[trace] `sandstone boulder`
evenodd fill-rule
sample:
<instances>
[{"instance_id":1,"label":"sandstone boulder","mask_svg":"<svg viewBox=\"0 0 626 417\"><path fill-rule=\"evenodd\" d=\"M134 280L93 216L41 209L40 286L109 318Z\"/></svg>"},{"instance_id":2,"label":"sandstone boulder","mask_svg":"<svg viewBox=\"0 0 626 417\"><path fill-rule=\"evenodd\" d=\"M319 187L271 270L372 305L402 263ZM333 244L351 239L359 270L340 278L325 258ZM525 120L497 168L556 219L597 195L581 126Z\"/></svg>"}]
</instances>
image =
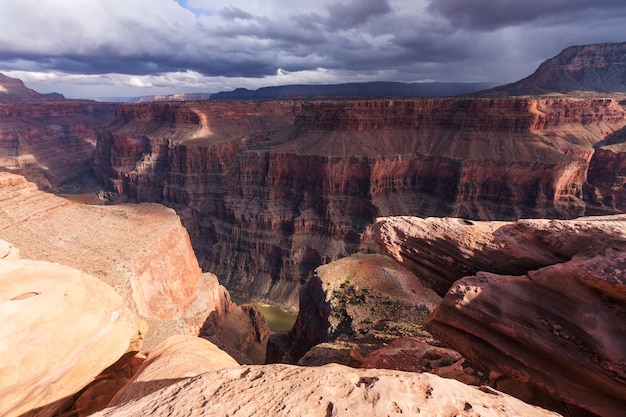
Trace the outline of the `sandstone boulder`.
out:
<instances>
[{"instance_id":1,"label":"sandstone boulder","mask_svg":"<svg viewBox=\"0 0 626 417\"><path fill-rule=\"evenodd\" d=\"M72 268L63 265L26 260L0 260L0 378L0 416L50 416L63 409L75 394L128 351L140 349L144 325L125 307L122 299L113 289L99 280Z\"/></svg>"},{"instance_id":2,"label":"sandstone boulder","mask_svg":"<svg viewBox=\"0 0 626 417\"><path fill-rule=\"evenodd\" d=\"M389 345L372 352L362 359L360 367L370 369L391 369L412 372L429 372L447 378L455 379L469 385L485 385L488 381L487 374L483 371L475 369L468 362L459 352L449 349L430 345L416 338L405 337L393 340Z\"/></svg>"},{"instance_id":3,"label":"sandstone boulder","mask_svg":"<svg viewBox=\"0 0 626 417\"><path fill-rule=\"evenodd\" d=\"M108 406L116 406L138 398L142 398L153 392L182 380L210 371L226 368L231 368L239 365L233 358L210 342L198 337L180 335L170 337L161 343L152 351L129 383L119 391L111 401Z\"/></svg>"},{"instance_id":4,"label":"sandstone boulder","mask_svg":"<svg viewBox=\"0 0 626 417\"><path fill-rule=\"evenodd\" d=\"M154 417L175 415L181 417L216 415L259 416L370 416L418 415L442 417L447 416L504 416L508 417L559 416L554 413L526 404L514 398L489 388L480 389L430 374L418 374L387 370L368 370L348 368L340 365L330 365L322 367L298 367L287 365L264 365L239 367L206 373L171 385L142 398L96 413L93 417L137 416L150 415Z\"/></svg>"}]
</instances>

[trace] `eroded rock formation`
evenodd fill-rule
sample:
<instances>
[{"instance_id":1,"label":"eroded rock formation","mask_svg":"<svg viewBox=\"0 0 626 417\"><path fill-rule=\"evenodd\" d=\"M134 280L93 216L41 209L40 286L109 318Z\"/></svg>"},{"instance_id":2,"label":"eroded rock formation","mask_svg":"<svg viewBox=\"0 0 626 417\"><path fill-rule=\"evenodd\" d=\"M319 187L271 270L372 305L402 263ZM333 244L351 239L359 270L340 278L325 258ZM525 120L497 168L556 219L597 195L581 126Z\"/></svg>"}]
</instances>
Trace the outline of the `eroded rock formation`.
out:
<instances>
[{"instance_id":1,"label":"eroded rock formation","mask_svg":"<svg viewBox=\"0 0 626 417\"><path fill-rule=\"evenodd\" d=\"M96 276L116 289L131 310L147 319L152 326L148 342L150 347L169 335L179 333L197 333L209 314L214 311L224 311L226 302L225 290L213 274L202 274L195 257L187 234L174 210L155 204L103 206L81 204L38 190L36 185L17 175L0 172L0 237L15 244L25 258L62 263Z\"/></svg>"},{"instance_id":2,"label":"eroded rock formation","mask_svg":"<svg viewBox=\"0 0 626 417\"><path fill-rule=\"evenodd\" d=\"M593 145L626 126L625 108L616 99L445 99L291 102L157 103L119 106L116 119L99 139L96 155L96 171L111 188L137 201L158 201L176 209L189 232L202 268L216 273L223 284L244 296L265 297L295 307L302 278L310 276L315 267L355 252L375 249L368 245L369 227L376 216L401 215L445 215L481 219L514 219L522 217L553 217L570 218L585 214L615 213L621 209L611 188L598 188L587 170L594 157Z\"/></svg>"},{"instance_id":3,"label":"eroded rock formation","mask_svg":"<svg viewBox=\"0 0 626 417\"><path fill-rule=\"evenodd\" d=\"M150 349L169 336L177 334L198 334L202 328L210 335L218 335L230 312L239 309L231 302L227 290L219 284L214 274L202 273L194 254L187 234L175 212L157 204L103 206L81 204L38 190L36 185L17 175L0 172L0 237L14 243L20 248L23 256L32 259L63 263L98 277L115 288L125 301L128 308L148 321L151 328L146 340L146 349ZM229 326L250 328L252 340L256 334L249 315L237 314L245 322L234 324L235 318L229 319ZM261 323L256 323L259 329L263 328Z\"/></svg>"},{"instance_id":4,"label":"eroded rock formation","mask_svg":"<svg viewBox=\"0 0 626 417\"><path fill-rule=\"evenodd\" d=\"M113 289L98 279L70 267L47 262L24 260L3 260L0 264L0 341L0 414L7 417L52 416L65 408L75 394L128 351L139 351L146 326L125 307L122 299Z\"/></svg>"},{"instance_id":5,"label":"eroded rock formation","mask_svg":"<svg viewBox=\"0 0 626 417\"><path fill-rule=\"evenodd\" d=\"M60 100L60 97L55 95L49 95L41 94L33 90L26 87L21 79L12 78L0 73L0 103L31 102L47 102Z\"/></svg>"},{"instance_id":6,"label":"eroded rock formation","mask_svg":"<svg viewBox=\"0 0 626 417\"><path fill-rule=\"evenodd\" d=\"M489 415L494 416L559 416L554 413L528 405L516 399L489 388L480 389L429 374L418 374L386 370L357 370L338 365L330 365L323 367L298 367L286 365L267 365L263 366L248 366L209 372L164 388L140 399L95 413L93 417L109 417L135 415L150 415L155 417L175 415L185 417L213 415L268 416L294 416L298 415L317 416L386 416L398 414L438 416L458 415L463 416Z\"/></svg>"},{"instance_id":7,"label":"eroded rock formation","mask_svg":"<svg viewBox=\"0 0 626 417\"><path fill-rule=\"evenodd\" d=\"M422 329L422 322L441 300L433 291L427 288L412 274L398 265L390 258L380 254L356 254L317 268L315 274L302 289L300 296L299 312L294 326L288 336L287 346L279 346L287 336L279 334L273 337L269 349L269 362L295 362L307 353L300 363L309 365L335 362L350 364L351 360L350 354L363 355L398 337L407 336L419 336L426 340L432 340L431 336ZM308 352L313 346L326 342L335 342L338 338L340 343L320 346L314 351Z\"/></svg>"},{"instance_id":8,"label":"eroded rock formation","mask_svg":"<svg viewBox=\"0 0 626 417\"><path fill-rule=\"evenodd\" d=\"M574 220L521 220L513 223L499 222L470 222L459 219L433 219L403 218L378 220L377 231L388 252L419 277L423 277L441 290L450 288L442 303L429 319L426 327L430 332L466 357L487 368L531 384L556 398L603 416L619 416L625 408L626 370L626 277L626 216L581 218Z\"/></svg>"},{"instance_id":9,"label":"eroded rock formation","mask_svg":"<svg viewBox=\"0 0 626 417\"><path fill-rule=\"evenodd\" d=\"M93 156L100 126L111 120L115 113L115 104L68 100L42 103L24 102L0 104L0 165L26 176L43 188L68 191L75 191L80 185L80 177L91 173Z\"/></svg>"}]
</instances>

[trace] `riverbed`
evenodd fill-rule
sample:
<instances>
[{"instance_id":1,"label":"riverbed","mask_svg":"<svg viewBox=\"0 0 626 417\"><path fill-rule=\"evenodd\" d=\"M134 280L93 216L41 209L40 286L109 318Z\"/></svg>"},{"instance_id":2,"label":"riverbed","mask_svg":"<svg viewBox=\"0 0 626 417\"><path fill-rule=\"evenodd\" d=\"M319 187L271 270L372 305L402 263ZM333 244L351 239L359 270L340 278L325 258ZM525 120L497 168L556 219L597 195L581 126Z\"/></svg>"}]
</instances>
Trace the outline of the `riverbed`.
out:
<instances>
[{"instance_id":1,"label":"riverbed","mask_svg":"<svg viewBox=\"0 0 626 417\"><path fill-rule=\"evenodd\" d=\"M291 330L296 320L297 315L282 309L263 304L260 304L253 300L238 297L231 294L231 299L236 305L249 304L254 304L264 316L269 328L273 332L282 332Z\"/></svg>"}]
</instances>

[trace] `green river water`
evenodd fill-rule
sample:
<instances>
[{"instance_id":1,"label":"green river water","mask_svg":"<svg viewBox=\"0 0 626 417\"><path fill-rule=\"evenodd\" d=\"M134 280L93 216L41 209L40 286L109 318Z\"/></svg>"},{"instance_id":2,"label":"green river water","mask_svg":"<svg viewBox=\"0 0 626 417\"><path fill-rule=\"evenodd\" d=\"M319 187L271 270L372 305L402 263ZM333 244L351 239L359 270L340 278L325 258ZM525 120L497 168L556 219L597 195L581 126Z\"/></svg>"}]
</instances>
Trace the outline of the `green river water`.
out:
<instances>
[{"instance_id":1,"label":"green river water","mask_svg":"<svg viewBox=\"0 0 626 417\"><path fill-rule=\"evenodd\" d=\"M282 332L291 330L296 320L297 315L286 311L282 309L266 305L259 304L253 300L251 300L235 296L231 294L231 299L236 305L249 304L255 304L264 317L269 327L272 332Z\"/></svg>"}]
</instances>

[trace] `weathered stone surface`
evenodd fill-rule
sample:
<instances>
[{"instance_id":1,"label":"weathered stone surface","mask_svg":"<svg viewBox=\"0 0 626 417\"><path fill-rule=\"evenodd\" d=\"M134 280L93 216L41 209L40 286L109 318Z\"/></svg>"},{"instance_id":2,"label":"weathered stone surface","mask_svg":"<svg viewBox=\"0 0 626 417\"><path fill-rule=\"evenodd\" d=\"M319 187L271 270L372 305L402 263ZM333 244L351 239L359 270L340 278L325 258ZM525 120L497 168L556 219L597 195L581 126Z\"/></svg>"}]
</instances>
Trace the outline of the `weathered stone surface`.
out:
<instances>
[{"instance_id":1,"label":"weathered stone surface","mask_svg":"<svg viewBox=\"0 0 626 417\"><path fill-rule=\"evenodd\" d=\"M153 392L182 380L210 371L235 367L239 365L233 358L210 342L199 337L179 335L168 338L152 350L135 375L115 396L109 404L110 407L120 405L135 399L142 398Z\"/></svg>"},{"instance_id":2,"label":"weathered stone surface","mask_svg":"<svg viewBox=\"0 0 626 417\"><path fill-rule=\"evenodd\" d=\"M125 386L136 373L146 357L143 353L129 352L112 365L99 374L94 381L81 390L80 394L72 406L65 412L78 417L85 417L90 415L107 407L112 398Z\"/></svg>"},{"instance_id":3,"label":"weathered stone surface","mask_svg":"<svg viewBox=\"0 0 626 417\"><path fill-rule=\"evenodd\" d=\"M623 247L626 236L623 226L626 217L620 215L611 217L592 217L573 220L558 220L526 219L515 222L484 222L453 218L432 218L398 217L377 219L375 226L375 238L385 252L421 279L427 282L439 295L444 295L457 279L482 271L508 275L518 275L547 266L568 261L576 256L593 256L615 245Z\"/></svg>"},{"instance_id":4,"label":"weathered stone surface","mask_svg":"<svg viewBox=\"0 0 626 417\"><path fill-rule=\"evenodd\" d=\"M65 402L129 350L140 350L143 335L139 331L145 327L124 305L123 301L112 288L95 278L70 267L47 262L24 260L0 260L0 353L0 414L4 416L51 416L64 408Z\"/></svg>"},{"instance_id":5,"label":"weathered stone surface","mask_svg":"<svg viewBox=\"0 0 626 417\"><path fill-rule=\"evenodd\" d=\"M0 237L15 244L26 258L66 264L97 277L113 287L124 299L129 309L145 318L152 325L146 344L149 349L172 334L197 334L211 312L217 324L225 320L226 291L212 274L202 274L190 244L188 235L173 210L154 204L103 206L81 204L38 190L36 185L17 175L0 171Z\"/></svg>"},{"instance_id":6,"label":"weathered stone surface","mask_svg":"<svg viewBox=\"0 0 626 417\"><path fill-rule=\"evenodd\" d=\"M224 350L242 364L265 364L267 342L270 336L270 330L264 317L255 305L247 304L239 306L230 301L230 297L226 291L227 308L223 309L224 313L223 317L217 317L215 312L209 316L200 330L198 335L218 345L220 349Z\"/></svg>"},{"instance_id":7,"label":"weathered stone surface","mask_svg":"<svg viewBox=\"0 0 626 417\"><path fill-rule=\"evenodd\" d=\"M369 242L369 228L375 217L392 215L449 216L483 219L516 219L522 217L553 217L570 218L586 214L614 213L624 208L616 203L617 188L596 188L587 168L595 155L593 146L626 126L624 105L614 99L446 99L295 102L161 103L119 106L117 119L99 139L96 155L96 171L111 188L138 201L160 201L177 210L188 230L202 268L214 272L227 287L248 298L265 297L295 308L302 279L310 277L315 267L360 251L376 250Z\"/></svg>"},{"instance_id":8,"label":"weathered stone surface","mask_svg":"<svg viewBox=\"0 0 626 417\"><path fill-rule=\"evenodd\" d=\"M320 343L334 341L341 337L342 341L350 340L363 350L360 354L376 349L384 343L401 336L420 336L425 340L433 338L421 328L422 322L441 300L432 290L425 287L415 276L388 257L380 254L356 254L317 268L315 275L301 290L299 312L294 326L290 333L291 347L283 358L269 358L273 361L295 362L312 347ZM305 360L319 364L320 358L314 359L310 355ZM329 357L327 361L337 361Z\"/></svg>"},{"instance_id":9,"label":"weathered stone surface","mask_svg":"<svg viewBox=\"0 0 626 417\"><path fill-rule=\"evenodd\" d=\"M626 407L626 323L625 282L623 274L626 263L626 253L609 250L606 255L589 260L573 260L564 264L549 266L520 277L480 273L473 277L466 277L455 284L433 316L427 327L439 338L465 355L490 369L494 369L536 386L557 398L603 416L620 416Z\"/></svg>"},{"instance_id":10,"label":"weathered stone surface","mask_svg":"<svg viewBox=\"0 0 626 417\"><path fill-rule=\"evenodd\" d=\"M445 379L429 374L418 374L386 370L357 370L338 365L331 365L317 368L282 365L266 365L262 366L247 366L206 373L159 390L143 398L96 413L93 417L106 417L138 415L187 417L213 415L264 416L388 416L392 415L461 416L559 416L554 413L528 405L510 396L488 388L483 391L452 380Z\"/></svg>"},{"instance_id":11,"label":"weathered stone surface","mask_svg":"<svg viewBox=\"0 0 626 417\"><path fill-rule=\"evenodd\" d=\"M471 360L487 368L535 386L553 397L603 416L620 416L626 406L626 320L626 217L620 216L582 218L574 220L522 220L513 223L497 222L468 222L457 219L380 219L377 230L390 252L420 277L424 277L444 289L451 286L443 302L430 317L426 328L438 338Z\"/></svg>"},{"instance_id":12,"label":"weathered stone surface","mask_svg":"<svg viewBox=\"0 0 626 417\"><path fill-rule=\"evenodd\" d=\"M464 371L463 364L466 360L457 352L450 349L430 345L418 339L406 337L393 340L389 345L376 350L363 358L359 367L369 369L391 369L412 372L430 372L443 377L455 379L467 384L480 385L486 382L488 378L479 378L479 375Z\"/></svg>"}]
</instances>

